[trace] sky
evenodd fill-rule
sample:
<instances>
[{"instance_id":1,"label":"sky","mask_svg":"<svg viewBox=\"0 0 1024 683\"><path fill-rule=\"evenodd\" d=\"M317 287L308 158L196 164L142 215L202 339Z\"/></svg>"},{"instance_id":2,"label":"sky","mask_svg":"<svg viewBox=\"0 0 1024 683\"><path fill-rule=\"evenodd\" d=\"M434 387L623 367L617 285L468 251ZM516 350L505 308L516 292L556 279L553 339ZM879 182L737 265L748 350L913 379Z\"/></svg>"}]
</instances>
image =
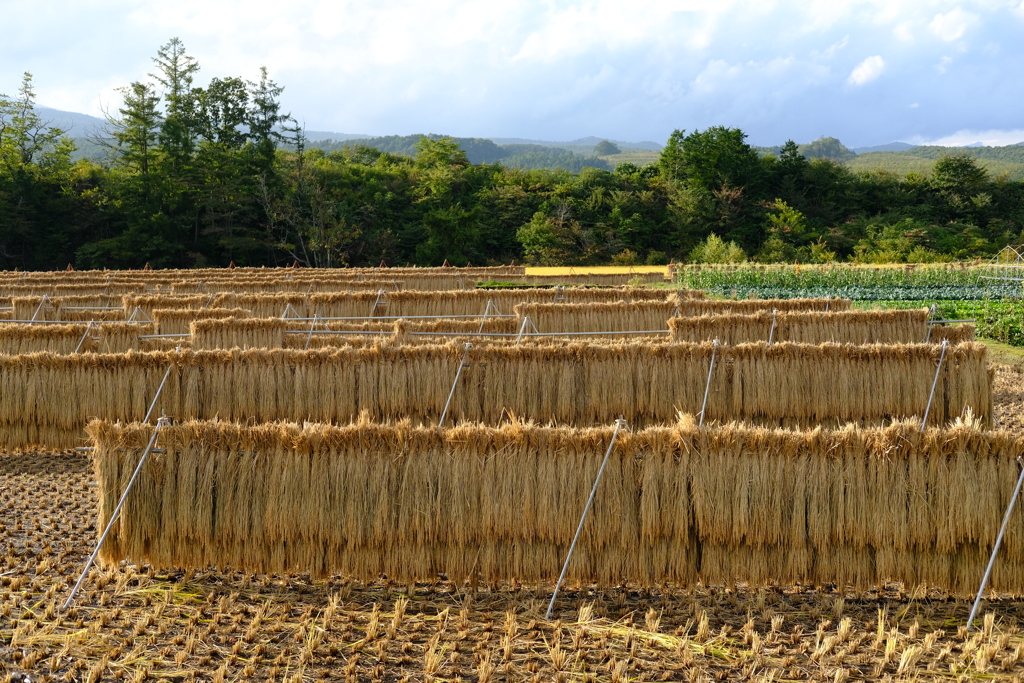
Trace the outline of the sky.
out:
<instances>
[{"instance_id":1,"label":"sky","mask_svg":"<svg viewBox=\"0 0 1024 683\"><path fill-rule=\"evenodd\" d=\"M306 129L375 135L437 133L466 137L514 137L565 141L591 135L615 140L664 142L674 129L696 130L718 125L741 128L753 145L770 145L833 136L851 148L901 141L917 144L1012 144L1024 141L1024 0L959 2L827 0L780 1L710 0L549 1L531 0L292 0L288 3L259 0L43 0L39 3L0 0L0 14L9 28L0 44L0 93L15 95L23 72L32 72L38 104L94 115L119 104L117 88L148 77L157 49L178 36L200 64L199 86L214 77L240 76L255 81L262 65L285 90L281 102Z\"/></svg>"}]
</instances>

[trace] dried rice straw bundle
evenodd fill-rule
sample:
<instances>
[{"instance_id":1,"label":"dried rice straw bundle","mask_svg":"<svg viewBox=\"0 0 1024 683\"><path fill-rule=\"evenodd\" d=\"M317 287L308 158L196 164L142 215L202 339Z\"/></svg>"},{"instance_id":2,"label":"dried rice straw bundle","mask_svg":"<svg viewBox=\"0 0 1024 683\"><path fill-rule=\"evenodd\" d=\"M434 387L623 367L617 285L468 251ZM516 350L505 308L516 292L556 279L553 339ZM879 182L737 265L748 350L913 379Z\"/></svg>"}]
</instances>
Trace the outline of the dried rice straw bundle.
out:
<instances>
[{"instance_id":1,"label":"dried rice straw bundle","mask_svg":"<svg viewBox=\"0 0 1024 683\"><path fill-rule=\"evenodd\" d=\"M251 317L249 310L238 308L168 309L157 308L153 310L153 317L158 334L189 334L192 322L200 320L223 319L231 318L238 319Z\"/></svg>"},{"instance_id":2,"label":"dried rice straw bundle","mask_svg":"<svg viewBox=\"0 0 1024 683\"><path fill-rule=\"evenodd\" d=\"M193 349L267 348L284 348L284 331L288 326L288 321L281 319L237 318L194 320L190 326Z\"/></svg>"},{"instance_id":3,"label":"dried rice straw bundle","mask_svg":"<svg viewBox=\"0 0 1024 683\"><path fill-rule=\"evenodd\" d=\"M139 350L146 346L140 336L155 334L155 326L150 323L100 323L93 327L98 330L98 352L106 354L117 354L126 352L130 350Z\"/></svg>"},{"instance_id":4,"label":"dried rice straw bundle","mask_svg":"<svg viewBox=\"0 0 1024 683\"><path fill-rule=\"evenodd\" d=\"M575 304L553 303L536 303L520 304L513 308L520 322L528 316L541 332L595 332L618 331L652 331L663 332L667 330L667 322L674 314L677 304L669 301L619 301L615 302Z\"/></svg>"},{"instance_id":5,"label":"dried rice straw bundle","mask_svg":"<svg viewBox=\"0 0 1024 683\"><path fill-rule=\"evenodd\" d=\"M553 428L515 421L499 427L464 424L449 429L358 421L348 425L273 423L248 426L212 421L167 426L100 557L105 564L126 560L186 568L214 566L264 572L341 573L369 581L384 573L394 580L411 581L445 573L457 581L479 575L488 580L549 581L556 576L611 435L612 428ZM626 580L643 585L723 581L836 583L867 586L889 581L921 583L962 594L974 590L1016 481L1016 456L1024 450L1024 438L1013 433L982 431L970 420L922 433L912 421L878 429L845 428L797 432L731 425L699 427L690 415L673 426L620 433L568 574L571 580L609 585ZM95 421L88 426L100 496L98 525L105 525L151 433L153 426ZM1024 514L1015 514L993 574L994 590L1024 593Z\"/></svg>"},{"instance_id":6,"label":"dried rice straw bundle","mask_svg":"<svg viewBox=\"0 0 1024 683\"><path fill-rule=\"evenodd\" d=\"M673 422L678 412L697 413L703 404L710 360L714 353L717 363L708 388L706 422L736 420L771 426L805 427L821 424L887 424L895 418L924 415L940 351L935 345L750 344L733 347L668 343L474 345L467 354L461 344L378 344L302 350L262 349L65 356L46 354L0 358L0 373L10 394L32 397L33 408L0 415L10 443L40 425L66 430L52 448L75 444L86 416L131 418L109 403L124 383L155 389L161 370L172 364L183 393L161 398L167 413L182 419L210 418L349 422L365 411L375 420L409 419L418 424L437 423L458 373L447 417L455 424L466 421L498 422L510 414L537 421L580 426L607 424L622 414L635 427ZM943 424L970 411L985 427L991 423L992 388L983 344L964 343L947 350L929 417L930 424ZM65 389L56 394L43 388L56 384ZM70 410L62 396L77 396Z\"/></svg>"},{"instance_id":7,"label":"dried rice straw bundle","mask_svg":"<svg viewBox=\"0 0 1024 683\"><path fill-rule=\"evenodd\" d=\"M789 341L809 344L832 343L872 344L915 343L922 342L927 334L928 309L912 309L886 311L790 312L762 311L750 314L716 314L673 318L668 323L674 341L689 342L717 339L724 343L733 344L772 340L776 342Z\"/></svg>"},{"instance_id":8,"label":"dried rice straw bundle","mask_svg":"<svg viewBox=\"0 0 1024 683\"><path fill-rule=\"evenodd\" d=\"M79 350L84 353L97 350L92 334L85 336L86 326L79 324L57 325L5 324L0 326L0 354L13 355L46 352L57 354L68 354Z\"/></svg>"}]
</instances>

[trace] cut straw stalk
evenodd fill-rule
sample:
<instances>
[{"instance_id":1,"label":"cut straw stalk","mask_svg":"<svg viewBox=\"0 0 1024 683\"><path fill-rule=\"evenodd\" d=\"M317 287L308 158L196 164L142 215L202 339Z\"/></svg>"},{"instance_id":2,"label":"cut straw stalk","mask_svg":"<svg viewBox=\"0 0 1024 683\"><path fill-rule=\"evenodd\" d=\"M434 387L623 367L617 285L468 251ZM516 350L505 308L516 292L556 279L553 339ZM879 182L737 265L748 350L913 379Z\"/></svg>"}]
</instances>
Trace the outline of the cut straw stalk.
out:
<instances>
[{"instance_id":1,"label":"cut straw stalk","mask_svg":"<svg viewBox=\"0 0 1024 683\"><path fill-rule=\"evenodd\" d=\"M435 423L444 408L463 349L457 344L382 346L309 350L186 351L64 356L49 354L0 357L0 432L9 448L38 444L54 448L77 445L88 417L139 420L166 366L176 366L162 400L164 410L179 419L294 420L348 423L365 411L374 420L409 419L416 423ZM678 411L698 413L703 403L713 344L632 343L616 344L565 343L543 345L475 346L470 352L452 401L450 417L454 422L473 421L496 423L510 413L525 419L571 425L608 424L621 415L636 427L673 422ZM796 427L842 423L883 424L894 418L924 415L939 353L934 345L810 345L761 343L719 348L708 397L706 422L739 419L759 424ZM969 410L987 425L991 422L992 378L986 367L984 344L968 343L950 347L939 378L929 424L943 424Z\"/></svg>"},{"instance_id":2,"label":"cut straw stalk","mask_svg":"<svg viewBox=\"0 0 1024 683\"><path fill-rule=\"evenodd\" d=\"M597 472L611 436L611 428L571 429L514 423L498 427L463 425L451 429L360 423L342 427L280 423L248 426L198 421L166 428L151 465L145 468L100 559L109 564L126 559L162 567L229 566L247 571L341 573L361 579L417 580L445 573L457 582L478 574L489 580L547 581L556 576L593 482L579 472ZM1015 482L1024 437L964 423L920 433L912 421L880 429L849 428L798 432L728 425L698 428L688 415L677 425L620 434L567 576L573 581L651 584L733 581L830 583L863 586L894 580L967 594L975 588ZM104 526L153 428L96 421L89 425L100 497L99 527ZM1024 592L1024 515L1014 515L993 576L993 590Z\"/></svg>"},{"instance_id":3,"label":"cut straw stalk","mask_svg":"<svg viewBox=\"0 0 1024 683\"><path fill-rule=\"evenodd\" d=\"M641 330L668 330L668 320L674 316L702 316L715 317L768 313L769 318L772 310L785 311L822 311L831 304L830 310L847 310L850 301L815 299L719 301L694 298L690 292L674 293L663 301L614 301L561 304L548 302L534 302L517 305L514 309L521 322L527 315L542 332L591 332ZM745 341L755 341L768 338L766 333L761 337L753 337ZM713 335L691 341L706 341L717 337ZM904 340L908 342L923 340L923 332L919 338ZM723 340L728 336L716 335ZM679 339L686 342L692 339Z\"/></svg>"},{"instance_id":4,"label":"cut straw stalk","mask_svg":"<svg viewBox=\"0 0 1024 683\"><path fill-rule=\"evenodd\" d=\"M15 324L0 325L0 354L13 355L46 352L57 354L67 354L75 352L81 342L81 352L96 351L97 345L90 335L82 342L87 324L48 325Z\"/></svg>"},{"instance_id":5,"label":"cut straw stalk","mask_svg":"<svg viewBox=\"0 0 1024 683\"><path fill-rule=\"evenodd\" d=\"M230 318L239 319L251 317L251 313L247 310L239 308L204 308L162 309L158 308L153 310L153 320L156 324L157 334L186 334L190 332L190 325L197 320L221 319Z\"/></svg>"},{"instance_id":6,"label":"cut straw stalk","mask_svg":"<svg viewBox=\"0 0 1024 683\"><path fill-rule=\"evenodd\" d=\"M438 291L433 292L405 291L387 294L387 308L377 315L398 316L435 315L482 315L489 300L503 313L510 314L516 304L531 302L551 302L554 296L553 289L515 289L501 290ZM377 298L376 293L366 293L312 294L308 299L316 312L322 317L368 316ZM563 291L567 302L576 303L645 300L666 300L666 293L662 290L642 288L600 289L568 288Z\"/></svg>"},{"instance_id":7,"label":"cut straw stalk","mask_svg":"<svg viewBox=\"0 0 1024 683\"><path fill-rule=\"evenodd\" d=\"M284 332L289 326L289 322L279 318L264 319L256 318L227 318L219 319L198 320L191 323L192 349L213 349L254 348L265 349L284 348Z\"/></svg>"},{"instance_id":8,"label":"cut straw stalk","mask_svg":"<svg viewBox=\"0 0 1024 683\"><path fill-rule=\"evenodd\" d=\"M928 309L919 309L880 311L778 311L766 310L753 313L732 313L723 308L720 312L688 317L676 317L668 321L673 340L681 342L697 342L717 338L728 344L736 344L766 340L771 336L775 342L786 341L814 344L829 342L863 344L915 343L924 340L928 330Z\"/></svg>"}]
</instances>

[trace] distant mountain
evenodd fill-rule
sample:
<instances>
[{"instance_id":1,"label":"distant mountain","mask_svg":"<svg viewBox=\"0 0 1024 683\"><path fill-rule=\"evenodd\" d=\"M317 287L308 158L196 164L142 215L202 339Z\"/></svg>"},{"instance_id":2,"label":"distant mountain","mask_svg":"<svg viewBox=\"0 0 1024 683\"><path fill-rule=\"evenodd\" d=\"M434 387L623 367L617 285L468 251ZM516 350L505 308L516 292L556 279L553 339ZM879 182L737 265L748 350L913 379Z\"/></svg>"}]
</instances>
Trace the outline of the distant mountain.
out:
<instances>
[{"instance_id":1,"label":"distant mountain","mask_svg":"<svg viewBox=\"0 0 1024 683\"><path fill-rule=\"evenodd\" d=\"M307 140L314 141L330 140L339 142L344 141L358 139L367 139L372 137L367 134L351 134L323 131L306 130L305 135Z\"/></svg>"},{"instance_id":2,"label":"distant mountain","mask_svg":"<svg viewBox=\"0 0 1024 683\"><path fill-rule=\"evenodd\" d=\"M592 146L585 147L586 153L581 153L563 148L538 145L527 143L523 144L497 145L489 138L461 138L452 138L466 154L468 160L474 164L499 163L508 168L533 169L537 168L560 169L577 173L581 168L589 166L611 171L613 166L592 154ZM358 145L374 148L382 152L411 156L416 156L416 144L422 136L417 134L406 136L386 136L371 138L351 138L342 141L328 140L310 141L309 146L327 152ZM437 139L444 136L429 133L428 138Z\"/></svg>"},{"instance_id":3,"label":"distant mountain","mask_svg":"<svg viewBox=\"0 0 1024 683\"><path fill-rule=\"evenodd\" d=\"M908 150L915 146L911 144L902 142L893 142L875 146L854 148L850 150L857 154L860 154L874 152L898 152Z\"/></svg>"},{"instance_id":4,"label":"distant mountain","mask_svg":"<svg viewBox=\"0 0 1024 683\"><path fill-rule=\"evenodd\" d=\"M102 118L74 112L69 112L53 108L37 105L35 108L38 115L43 122L49 126L63 129L71 138L94 137L105 137L107 122Z\"/></svg>"},{"instance_id":5,"label":"distant mountain","mask_svg":"<svg viewBox=\"0 0 1024 683\"><path fill-rule=\"evenodd\" d=\"M566 148L593 147L603 140L608 140L624 150L661 151L663 146L655 142L650 141L632 142L590 136L570 141L547 141L534 139L514 138L503 138L493 137L489 139L499 145L538 145L547 147Z\"/></svg>"}]
</instances>

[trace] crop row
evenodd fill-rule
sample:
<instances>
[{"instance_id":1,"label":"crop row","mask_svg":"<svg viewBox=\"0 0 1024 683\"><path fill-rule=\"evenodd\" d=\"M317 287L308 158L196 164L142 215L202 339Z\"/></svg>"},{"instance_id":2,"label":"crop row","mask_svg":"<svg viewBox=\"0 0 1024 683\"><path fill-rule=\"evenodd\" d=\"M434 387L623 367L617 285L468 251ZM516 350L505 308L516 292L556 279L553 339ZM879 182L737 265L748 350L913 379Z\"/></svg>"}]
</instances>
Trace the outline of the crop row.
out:
<instances>
[{"instance_id":1,"label":"crop row","mask_svg":"<svg viewBox=\"0 0 1024 683\"><path fill-rule=\"evenodd\" d=\"M742 299L749 298L781 299L802 298L841 298L856 301L956 301L969 300L973 301L1019 299L1023 293L1019 286L1008 286L966 284L917 285L913 284L894 285L890 284L877 285L861 284L797 286L756 285L733 283L702 286L709 293Z\"/></svg>"},{"instance_id":2,"label":"crop row","mask_svg":"<svg viewBox=\"0 0 1024 683\"><path fill-rule=\"evenodd\" d=\"M688 287L703 289L721 287L768 287L801 289L816 288L834 288L854 286L922 286L975 285L979 283L979 276L991 274L988 266L957 264L915 264L871 267L837 264L819 266L799 265L762 265L746 264L730 266L689 266L681 268L678 273L679 282Z\"/></svg>"}]
</instances>

